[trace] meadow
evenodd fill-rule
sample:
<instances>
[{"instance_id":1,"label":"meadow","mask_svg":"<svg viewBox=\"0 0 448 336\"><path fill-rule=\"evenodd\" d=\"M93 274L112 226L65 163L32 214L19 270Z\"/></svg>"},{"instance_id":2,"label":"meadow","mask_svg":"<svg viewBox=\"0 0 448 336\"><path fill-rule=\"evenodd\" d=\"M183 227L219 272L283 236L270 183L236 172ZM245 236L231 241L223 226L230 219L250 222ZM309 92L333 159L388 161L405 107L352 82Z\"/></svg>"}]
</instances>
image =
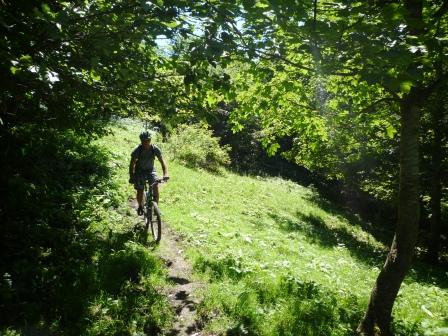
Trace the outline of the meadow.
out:
<instances>
[{"instance_id":1,"label":"meadow","mask_svg":"<svg viewBox=\"0 0 448 336\"><path fill-rule=\"evenodd\" d=\"M392 236L387 237L382 229L361 221L355 214L348 214L322 198L312 186L305 187L279 177L265 176L246 176L226 171L215 173L188 168L170 159L169 166L171 180L162 188L161 205L164 219L172 229L183 237L188 260L192 263L197 278L208 283L207 290L199 294L203 299L199 311L199 317L206 331L212 334L262 335L351 335L365 310L372 287L386 254ZM394 330L397 335L445 335L448 329L448 275L442 268L433 268L416 260L404 282L394 307ZM135 143L138 127L131 123L124 127L115 128L110 140L104 139L117 157L110 163L121 167L120 183L126 184L126 155ZM130 198L133 192L128 188Z\"/></svg>"}]
</instances>

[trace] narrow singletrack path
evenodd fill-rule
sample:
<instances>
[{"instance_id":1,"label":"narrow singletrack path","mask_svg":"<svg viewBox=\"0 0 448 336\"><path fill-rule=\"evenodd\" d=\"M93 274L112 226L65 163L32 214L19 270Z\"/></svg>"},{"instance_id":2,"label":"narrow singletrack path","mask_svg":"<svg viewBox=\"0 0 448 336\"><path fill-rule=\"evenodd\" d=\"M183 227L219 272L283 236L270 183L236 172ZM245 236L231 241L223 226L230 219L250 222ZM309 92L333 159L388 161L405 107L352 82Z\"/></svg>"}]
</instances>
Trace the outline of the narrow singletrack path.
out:
<instances>
[{"instance_id":1,"label":"narrow singletrack path","mask_svg":"<svg viewBox=\"0 0 448 336\"><path fill-rule=\"evenodd\" d=\"M195 296L195 292L200 290L204 286L202 283L192 280L192 268L188 261L184 258L184 249L182 246L182 240L181 236L173 231L166 222L162 222L162 238L159 246L155 248L155 252L166 264L168 271L168 277L173 285L165 290L165 294L169 298L175 312L175 320L170 330L163 334L167 336L202 336L201 328L196 317L196 308L199 301ZM135 212L137 208L137 201L134 199L129 203Z\"/></svg>"},{"instance_id":2,"label":"narrow singletrack path","mask_svg":"<svg viewBox=\"0 0 448 336\"><path fill-rule=\"evenodd\" d=\"M167 224L163 222L162 231L162 238L159 248L155 251L165 262L168 268L168 272L169 280L173 281L173 286L168 289L167 295L172 303L176 314L175 321L171 329L166 335L172 336L176 335L185 336L183 335L198 336L202 335L196 316L196 307L199 301L195 296L195 291L200 290L203 284L193 281L191 274L192 270L190 265L183 256L183 249L181 243L181 237L171 230Z\"/></svg>"}]
</instances>

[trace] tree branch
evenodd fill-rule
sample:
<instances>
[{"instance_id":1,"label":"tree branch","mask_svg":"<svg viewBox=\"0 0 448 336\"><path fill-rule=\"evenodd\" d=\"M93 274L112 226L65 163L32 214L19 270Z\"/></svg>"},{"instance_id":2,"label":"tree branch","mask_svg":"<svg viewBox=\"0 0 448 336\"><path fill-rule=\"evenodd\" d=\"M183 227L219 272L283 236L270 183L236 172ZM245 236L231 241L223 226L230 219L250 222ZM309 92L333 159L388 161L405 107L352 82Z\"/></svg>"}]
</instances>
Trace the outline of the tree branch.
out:
<instances>
[{"instance_id":1,"label":"tree branch","mask_svg":"<svg viewBox=\"0 0 448 336\"><path fill-rule=\"evenodd\" d=\"M437 10L433 16L434 18L438 20L439 19L448 12L448 3L446 0L441 7Z\"/></svg>"},{"instance_id":2,"label":"tree branch","mask_svg":"<svg viewBox=\"0 0 448 336\"><path fill-rule=\"evenodd\" d=\"M400 101L395 98L391 97L384 97L374 102L368 106L364 108L359 112L362 113L368 112L374 109L374 107L384 102L392 103L394 102L398 102Z\"/></svg>"}]
</instances>

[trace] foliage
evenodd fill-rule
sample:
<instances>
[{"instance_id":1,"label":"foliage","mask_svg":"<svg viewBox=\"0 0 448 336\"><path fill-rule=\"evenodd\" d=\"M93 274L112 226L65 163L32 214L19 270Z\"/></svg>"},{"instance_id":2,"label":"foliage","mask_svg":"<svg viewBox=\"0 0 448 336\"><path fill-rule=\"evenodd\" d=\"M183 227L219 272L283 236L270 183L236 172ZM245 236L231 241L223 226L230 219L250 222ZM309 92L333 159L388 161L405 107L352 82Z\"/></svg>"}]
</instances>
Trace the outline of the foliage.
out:
<instances>
[{"instance_id":1,"label":"foliage","mask_svg":"<svg viewBox=\"0 0 448 336\"><path fill-rule=\"evenodd\" d=\"M43 332L60 333L77 335L85 333L128 333L162 329L170 321L171 311L167 302L156 289L163 285L165 276L161 269L162 265L146 248L138 244L139 237L134 231L128 211L128 193L119 179L127 174L125 166L110 165L111 156L109 150L90 142L89 138L80 136L68 131L64 132L34 127L25 127L8 136L1 160L9 160L1 177L2 192L12 195L1 206L2 237L3 241L1 253L8 256L0 264L1 282L1 326L26 333L28 329ZM123 228L117 225L118 218L122 218ZM111 316L115 317L113 323L109 323Z\"/></svg>"},{"instance_id":2,"label":"foliage","mask_svg":"<svg viewBox=\"0 0 448 336\"><path fill-rule=\"evenodd\" d=\"M92 300L89 306L89 313L88 318L90 322L85 333L89 335L108 334L131 334L143 331L150 334L157 333L169 326L170 320L166 313L170 314L167 298L160 294L155 287L161 282L157 279L166 276L160 259L151 254L146 247L135 243L126 243L123 249L104 256L105 260L101 261L99 274L101 293Z\"/></svg>"},{"instance_id":3,"label":"foliage","mask_svg":"<svg viewBox=\"0 0 448 336\"><path fill-rule=\"evenodd\" d=\"M71 128L85 134L100 132L110 116L115 114L140 114L144 111L154 114L150 106L158 106L161 111L173 110L177 82L173 82L170 63L156 49L156 37L162 34L170 37L177 28L171 24L181 9L174 6L159 6L142 3L129 4L125 1L82 2L78 1L33 1L19 4L6 0L1 9L2 23L2 59L0 66L5 77L1 85L2 123L8 127L25 122L60 128ZM174 92L168 98L166 92Z\"/></svg>"},{"instance_id":4,"label":"foliage","mask_svg":"<svg viewBox=\"0 0 448 336\"><path fill-rule=\"evenodd\" d=\"M229 146L220 146L219 139L212 135L212 131L208 129L203 125L199 124L187 125L184 124L177 127L171 135L167 147L167 152L172 158L190 167L205 169L214 172L220 172L223 167L229 164Z\"/></svg>"},{"instance_id":5,"label":"foliage","mask_svg":"<svg viewBox=\"0 0 448 336\"><path fill-rule=\"evenodd\" d=\"M126 1L37 1L16 2L4 0L0 9L0 69L3 76L0 86L0 138L2 175L0 191L9 197L1 206L0 217L4 229L2 253L9 258L1 262L3 314L6 323L38 324L51 331L83 329L69 318L84 315L85 302L97 294L98 262L111 245L101 229L96 232L92 227L103 228L110 213L105 209L118 206L125 194L112 184L104 153L88 144L94 137L107 133L106 124L112 115L148 115L144 118L157 122L164 116L171 124L200 119L224 100L235 106L232 117L236 131L254 117L260 129L258 134L269 155L280 150L292 161L329 176L350 180L381 199L394 200L398 173L397 159L400 123L396 113L411 96L416 107L429 102L432 92L447 92L443 83L447 73L447 6L444 1L358 2L230 1L155 1L130 3ZM187 164L212 156L199 165L215 171L228 161L227 150L219 149L217 140L212 140L208 153L196 153L197 146L188 150ZM302 213L298 219L325 231L326 221L315 215ZM423 149L431 147L433 125L422 123ZM330 233L347 238L353 235L351 230L338 227ZM161 51L158 45L161 36L170 39L170 48ZM425 168L435 156L431 149L423 152ZM319 236L321 243L338 241L323 234ZM117 249L123 249L123 243L112 233ZM274 214L293 228L302 227ZM422 175L426 179L432 173L427 169ZM210 133L203 140L210 143ZM446 169L446 158L440 166ZM429 107L424 114L433 114ZM357 239L348 239L354 246Z\"/></svg>"},{"instance_id":6,"label":"foliage","mask_svg":"<svg viewBox=\"0 0 448 336\"><path fill-rule=\"evenodd\" d=\"M321 321L321 330L332 330L343 335L351 335L362 314L371 286L383 261L391 235L382 233L380 229L339 210L333 204L326 202L313 190L283 179L258 176L243 176L230 173L220 176L186 168L170 161L170 172L172 179L162 194L165 217L172 228L180 232L186 243L185 249L197 275L208 284L199 312L204 319L205 329L213 334L224 334L228 331L233 333L274 334L281 328L288 330L302 326L304 331L308 323L294 319L295 314L302 311L309 303L314 313L311 318ZM405 335L413 329L419 336L443 327L447 297L445 272L442 266L433 268L423 264L416 264L405 281L394 309L394 325L398 334ZM282 294L281 279L289 279L315 287L317 291L305 300L295 302L294 295ZM430 314L421 308L423 303Z\"/></svg>"}]
</instances>

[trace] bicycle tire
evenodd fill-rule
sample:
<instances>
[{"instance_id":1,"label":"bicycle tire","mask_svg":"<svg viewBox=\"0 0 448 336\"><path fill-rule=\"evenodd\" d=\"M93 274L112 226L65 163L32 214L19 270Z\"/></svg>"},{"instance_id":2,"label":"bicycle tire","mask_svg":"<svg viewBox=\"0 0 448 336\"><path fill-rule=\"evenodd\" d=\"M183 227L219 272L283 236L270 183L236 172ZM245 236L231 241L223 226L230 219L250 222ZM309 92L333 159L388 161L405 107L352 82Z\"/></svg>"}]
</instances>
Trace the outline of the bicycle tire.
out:
<instances>
[{"instance_id":1,"label":"bicycle tire","mask_svg":"<svg viewBox=\"0 0 448 336\"><path fill-rule=\"evenodd\" d=\"M145 228L144 232L145 242L147 242L148 233L151 221L152 216L150 214L151 211L151 207L147 205L146 204L144 211L144 218Z\"/></svg>"},{"instance_id":2,"label":"bicycle tire","mask_svg":"<svg viewBox=\"0 0 448 336\"><path fill-rule=\"evenodd\" d=\"M161 239L162 229L162 223L160 210L157 203L153 201L152 203L151 210L151 215L149 219L150 219L151 231L153 239L156 243L159 243Z\"/></svg>"}]
</instances>

